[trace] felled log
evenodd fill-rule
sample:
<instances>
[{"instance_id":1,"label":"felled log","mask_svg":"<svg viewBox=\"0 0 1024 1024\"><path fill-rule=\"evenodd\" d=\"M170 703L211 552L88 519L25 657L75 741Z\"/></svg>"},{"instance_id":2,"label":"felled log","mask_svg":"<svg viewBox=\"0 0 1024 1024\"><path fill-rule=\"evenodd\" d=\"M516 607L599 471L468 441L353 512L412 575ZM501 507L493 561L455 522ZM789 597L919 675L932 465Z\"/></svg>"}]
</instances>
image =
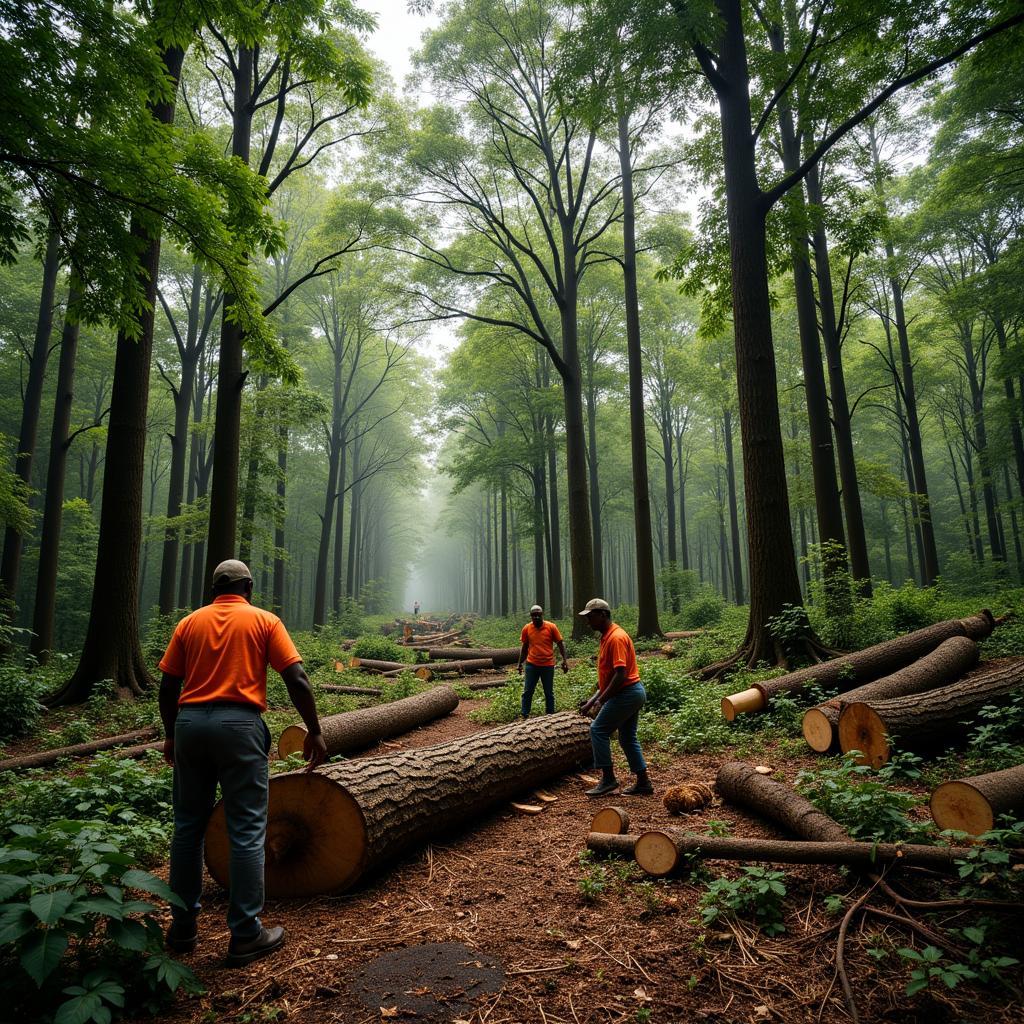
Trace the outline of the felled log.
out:
<instances>
[{"instance_id":1,"label":"felled log","mask_svg":"<svg viewBox=\"0 0 1024 1024\"><path fill-rule=\"evenodd\" d=\"M930 801L930 811L933 819L940 829L951 829L977 835L992 830L998 816L1024 810L1024 764L999 771L943 783L933 791Z\"/></svg>"},{"instance_id":2,"label":"felled log","mask_svg":"<svg viewBox=\"0 0 1024 1024\"><path fill-rule=\"evenodd\" d=\"M578 767L591 753L589 723L573 711L531 719L433 746L323 766L315 772L298 771L274 776L270 781L265 875L267 896L273 898L307 896L345 890L367 872L382 867L406 851L434 837L449 837L453 830L478 819L486 811ZM208 826L205 845L207 865L213 878L226 887L229 874L229 845L223 805L217 804Z\"/></svg>"},{"instance_id":3,"label":"felled log","mask_svg":"<svg viewBox=\"0 0 1024 1024\"><path fill-rule=\"evenodd\" d=\"M382 673L394 670L401 670L412 666L404 662L400 662L352 657L349 662L350 668L357 669L364 671Z\"/></svg>"},{"instance_id":4,"label":"felled log","mask_svg":"<svg viewBox=\"0 0 1024 1024\"><path fill-rule=\"evenodd\" d=\"M445 685L400 700L325 717L320 722L328 754L333 755L363 749L391 736L395 736L450 713L458 706L459 699L454 690ZM307 733L305 725L291 725L283 731L278 743L278 755L283 758L296 751L301 752Z\"/></svg>"},{"instance_id":5,"label":"felled log","mask_svg":"<svg viewBox=\"0 0 1024 1024\"><path fill-rule=\"evenodd\" d=\"M477 659L491 659L495 666L517 663L520 651L519 647L496 649L482 648L433 647L427 650L431 661L442 661Z\"/></svg>"},{"instance_id":6,"label":"felled log","mask_svg":"<svg viewBox=\"0 0 1024 1024\"><path fill-rule=\"evenodd\" d=\"M381 688L352 686L329 684L321 684L320 689L326 692L330 693L363 696L381 696L383 692Z\"/></svg>"},{"instance_id":7,"label":"felled log","mask_svg":"<svg viewBox=\"0 0 1024 1024\"><path fill-rule=\"evenodd\" d=\"M634 855L637 864L648 874L659 878L688 872L691 859L810 864L834 864L871 870L886 864L900 864L944 871L956 871L956 862L971 854L971 848L843 841L822 842L810 840L778 840L754 838L724 838L689 834L670 829L646 831L635 838Z\"/></svg>"},{"instance_id":8,"label":"felled log","mask_svg":"<svg viewBox=\"0 0 1024 1024\"><path fill-rule=\"evenodd\" d=\"M945 640L955 636L966 636L974 640L985 639L997 623L990 612L986 609L969 618L947 620L850 654L774 678L754 683L751 688L724 698L722 702L722 715L730 721L738 714L764 710L774 695L793 691L814 683L824 687L846 690L892 673L934 650Z\"/></svg>"},{"instance_id":9,"label":"felled log","mask_svg":"<svg viewBox=\"0 0 1024 1024\"><path fill-rule=\"evenodd\" d=\"M962 731L964 720L973 717L984 705L1004 703L1024 686L1024 660L986 673L920 694L869 703L856 702L845 705L841 713L838 728L840 747L844 753L853 750L861 751L859 762L879 767L888 761L893 750L888 737L898 737L915 745L931 743Z\"/></svg>"},{"instance_id":10,"label":"felled log","mask_svg":"<svg viewBox=\"0 0 1024 1024\"><path fill-rule=\"evenodd\" d=\"M147 727L139 730L87 742L19 756L0 761L0 771L22 770L46 766L64 758L78 758L117 747L122 747L133 742L158 735L158 730L154 727ZM161 741L154 744L144 744L130 747L120 752L120 755L130 757L139 756L135 751L141 747L142 753L147 749L154 749L163 745Z\"/></svg>"},{"instance_id":11,"label":"felled log","mask_svg":"<svg viewBox=\"0 0 1024 1024\"><path fill-rule=\"evenodd\" d=\"M735 805L744 807L780 825L803 839L830 842L850 841L846 829L789 786L758 773L755 767L745 762L735 761L721 765L716 780L716 787L723 799Z\"/></svg>"},{"instance_id":12,"label":"felled log","mask_svg":"<svg viewBox=\"0 0 1024 1024\"><path fill-rule=\"evenodd\" d=\"M802 729L805 740L812 749L820 753L826 753L838 746L838 723L843 705L859 701L870 703L874 701L906 696L934 689L955 680L978 663L979 648L971 638L960 636L945 640L934 651L896 672L850 691L807 711L802 719Z\"/></svg>"},{"instance_id":13,"label":"felled log","mask_svg":"<svg viewBox=\"0 0 1024 1024\"><path fill-rule=\"evenodd\" d=\"M663 633L665 640L689 639L703 634L704 630L700 629L694 630L670 631Z\"/></svg>"},{"instance_id":14,"label":"felled log","mask_svg":"<svg viewBox=\"0 0 1024 1024\"><path fill-rule=\"evenodd\" d=\"M626 858L632 860L634 856L634 847L637 836L630 834L617 835L612 833L598 832L590 832L587 838L587 848L592 851L603 856L613 856Z\"/></svg>"},{"instance_id":15,"label":"felled log","mask_svg":"<svg viewBox=\"0 0 1024 1024\"><path fill-rule=\"evenodd\" d=\"M474 691L500 688L506 685L507 680L503 678L490 679L474 681L466 684L467 688Z\"/></svg>"},{"instance_id":16,"label":"felled log","mask_svg":"<svg viewBox=\"0 0 1024 1024\"><path fill-rule=\"evenodd\" d=\"M597 811L592 820L590 832L619 835L623 835L629 832L629 815L625 809L615 806L608 806Z\"/></svg>"},{"instance_id":17,"label":"felled log","mask_svg":"<svg viewBox=\"0 0 1024 1024\"><path fill-rule=\"evenodd\" d=\"M425 665L416 666L414 670L418 677L428 680L437 674L470 674L495 669L495 662L490 658L476 658L463 660L454 660L446 662L431 662Z\"/></svg>"}]
</instances>

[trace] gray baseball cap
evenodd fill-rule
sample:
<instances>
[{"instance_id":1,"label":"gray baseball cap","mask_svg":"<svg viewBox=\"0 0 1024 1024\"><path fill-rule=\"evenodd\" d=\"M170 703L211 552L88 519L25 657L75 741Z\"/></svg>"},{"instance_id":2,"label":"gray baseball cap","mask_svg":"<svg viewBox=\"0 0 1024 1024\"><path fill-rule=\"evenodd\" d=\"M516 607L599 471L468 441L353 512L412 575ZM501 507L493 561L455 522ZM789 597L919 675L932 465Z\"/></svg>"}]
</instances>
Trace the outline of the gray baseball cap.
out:
<instances>
[{"instance_id":1,"label":"gray baseball cap","mask_svg":"<svg viewBox=\"0 0 1024 1024\"><path fill-rule=\"evenodd\" d=\"M593 598L587 602L584 610L578 613L581 617L585 617L594 611L604 611L610 614L611 610L610 605L604 599L598 598Z\"/></svg>"},{"instance_id":2,"label":"gray baseball cap","mask_svg":"<svg viewBox=\"0 0 1024 1024\"><path fill-rule=\"evenodd\" d=\"M227 559L218 564L213 573L212 578L213 585L242 580L252 580L252 575L247 565L238 559Z\"/></svg>"},{"instance_id":3,"label":"gray baseball cap","mask_svg":"<svg viewBox=\"0 0 1024 1024\"><path fill-rule=\"evenodd\" d=\"M543 607L535 603L530 609L530 613L531 615L536 612L543 613Z\"/></svg>"}]
</instances>

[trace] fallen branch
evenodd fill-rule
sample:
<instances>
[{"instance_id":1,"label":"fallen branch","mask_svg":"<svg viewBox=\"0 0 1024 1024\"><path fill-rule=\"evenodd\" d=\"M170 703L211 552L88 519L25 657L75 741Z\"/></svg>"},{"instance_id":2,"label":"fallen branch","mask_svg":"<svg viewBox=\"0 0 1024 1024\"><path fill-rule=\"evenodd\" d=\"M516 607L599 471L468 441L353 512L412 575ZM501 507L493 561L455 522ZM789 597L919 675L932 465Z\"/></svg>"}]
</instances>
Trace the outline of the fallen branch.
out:
<instances>
[{"instance_id":1,"label":"fallen branch","mask_svg":"<svg viewBox=\"0 0 1024 1024\"><path fill-rule=\"evenodd\" d=\"M162 741L142 745L124 746L139 740L158 735L160 731L154 727L147 727L132 732L121 734L83 743L61 747L7 759L0 762L0 771L22 770L47 766L65 758L79 758L117 747L126 748L119 752L120 756L135 757L149 749L155 749L162 746Z\"/></svg>"}]
</instances>

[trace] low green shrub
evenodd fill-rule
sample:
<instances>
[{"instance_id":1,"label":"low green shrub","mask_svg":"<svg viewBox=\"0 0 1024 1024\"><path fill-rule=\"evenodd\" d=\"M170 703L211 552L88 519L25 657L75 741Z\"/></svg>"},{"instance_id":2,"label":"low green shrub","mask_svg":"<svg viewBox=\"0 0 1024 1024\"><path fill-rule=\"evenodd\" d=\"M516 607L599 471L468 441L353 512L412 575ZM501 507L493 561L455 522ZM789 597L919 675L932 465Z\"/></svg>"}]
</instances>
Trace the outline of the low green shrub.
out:
<instances>
[{"instance_id":1,"label":"low green shrub","mask_svg":"<svg viewBox=\"0 0 1024 1024\"><path fill-rule=\"evenodd\" d=\"M400 662L410 662L412 653L409 649L400 645L391 638L378 634L363 634L356 640L351 649L351 656L373 660Z\"/></svg>"},{"instance_id":2,"label":"low green shrub","mask_svg":"<svg viewBox=\"0 0 1024 1024\"><path fill-rule=\"evenodd\" d=\"M748 866L742 869L742 873L737 879L719 878L709 883L699 902L702 922L707 925L726 918L751 920L766 934L772 936L785 932L783 901L787 892L784 882L786 876L784 872Z\"/></svg>"},{"instance_id":3,"label":"low green shrub","mask_svg":"<svg viewBox=\"0 0 1024 1024\"><path fill-rule=\"evenodd\" d=\"M681 615L686 629L699 629L714 625L721 621L725 608L725 602L717 593L706 591L683 605Z\"/></svg>"},{"instance_id":4,"label":"low green shrub","mask_svg":"<svg viewBox=\"0 0 1024 1024\"><path fill-rule=\"evenodd\" d=\"M34 732L45 709L40 699L43 691L40 682L21 665L10 662L0 664L0 743Z\"/></svg>"},{"instance_id":5,"label":"low green shrub","mask_svg":"<svg viewBox=\"0 0 1024 1024\"><path fill-rule=\"evenodd\" d=\"M40 829L28 824L18 825L0 850L0 990L5 1006L27 1018L62 1024L109 1024L112 1017L144 1012L154 1013L167 1004L178 989L195 993L203 990L191 971L164 952L162 928L156 916L160 908L139 893L182 905L163 881L137 867L133 857L108 836L105 823L67 820Z\"/></svg>"}]
</instances>

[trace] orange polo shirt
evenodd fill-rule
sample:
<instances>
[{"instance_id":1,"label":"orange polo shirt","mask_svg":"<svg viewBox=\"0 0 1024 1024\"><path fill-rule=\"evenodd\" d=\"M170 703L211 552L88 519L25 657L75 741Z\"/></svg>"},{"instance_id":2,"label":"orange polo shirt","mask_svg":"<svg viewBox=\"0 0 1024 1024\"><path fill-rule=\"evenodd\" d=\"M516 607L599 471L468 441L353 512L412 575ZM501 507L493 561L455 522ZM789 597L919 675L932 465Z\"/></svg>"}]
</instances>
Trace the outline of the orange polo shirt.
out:
<instances>
[{"instance_id":1,"label":"orange polo shirt","mask_svg":"<svg viewBox=\"0 0 1024 1024\"><path fill-rule=\"evenodd\" d=\"M216 597L212 603L197 610L179 622L159 666L162 672L185 680L178 704L227 700L253 704L262 710L266 710L266 668L269 663L278 673L302 659L280 619L276 615L252 605L241 594L227 594Z\"/></svg>"},{"instance_id":2,"label":"orange polo shirt","mask_svg":"<svg viewBox=\"0 0 1024 1024\"><path fill-rule=\"evenodd\" d=\"M521 643L528 643L527 663L540 667L555 666L554 643L563 641L556 624L545 620L540 627L534 627L532 620L523 627L521 634Z\"/></svg>"},{"instance_id":3,"label":"orange polo shirt","mask_svg":"<svg viewBox=\"0 0 1024 1024\"><path fill-rule=\"evenodd\" d=\"M599 690L603 694L608 687L616 668L623 666L626 670L626 679L623 688L639 682L640 678L633 642L625 630L613 623L608 631L601 636L597 665Z\"/></svg>"}]
</instances>

